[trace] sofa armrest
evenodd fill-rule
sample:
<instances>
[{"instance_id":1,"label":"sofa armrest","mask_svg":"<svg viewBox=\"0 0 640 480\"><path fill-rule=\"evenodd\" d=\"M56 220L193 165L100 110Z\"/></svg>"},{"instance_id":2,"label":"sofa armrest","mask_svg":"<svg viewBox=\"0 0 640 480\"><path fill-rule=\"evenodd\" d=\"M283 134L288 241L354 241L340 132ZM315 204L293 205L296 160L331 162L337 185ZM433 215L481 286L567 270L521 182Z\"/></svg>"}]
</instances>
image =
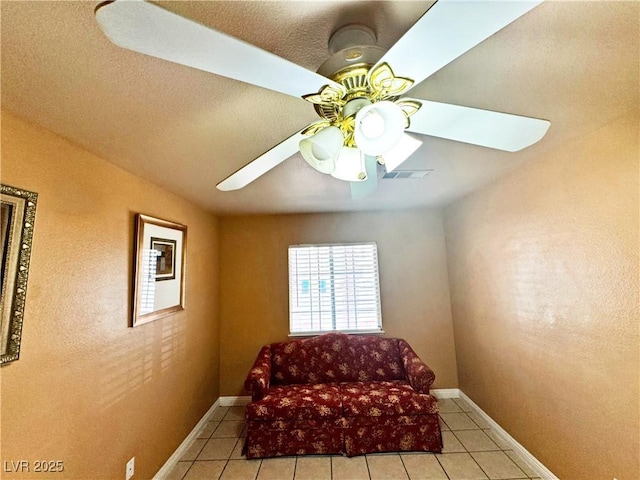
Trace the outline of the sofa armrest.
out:
<instances>
[{"instance_id":1,"label":"sofa armrest","mask_svg":"<svg viewBox=\"0 0 640 480\"><path fill-rule=\"evenodd\" d=\"M271 368L271 349L270 344L266 346L262 347L246 379L244 385L246 389L250 394L253 401L259 400L263 398L270 386Z\"/></svg>"},{"instance_id":2,"label":"sofa armrest","mask_svg":"<svg viewBox=\"0 0 640 480\"><path fill-rule=\"evenodd\" d=\"M435 379L435 374L419 357L405 340L400 339L398 343L401 358L405 371L406 377L413 389L420 393L429 394L430 387Z\"/></svg>"}]
</instances>

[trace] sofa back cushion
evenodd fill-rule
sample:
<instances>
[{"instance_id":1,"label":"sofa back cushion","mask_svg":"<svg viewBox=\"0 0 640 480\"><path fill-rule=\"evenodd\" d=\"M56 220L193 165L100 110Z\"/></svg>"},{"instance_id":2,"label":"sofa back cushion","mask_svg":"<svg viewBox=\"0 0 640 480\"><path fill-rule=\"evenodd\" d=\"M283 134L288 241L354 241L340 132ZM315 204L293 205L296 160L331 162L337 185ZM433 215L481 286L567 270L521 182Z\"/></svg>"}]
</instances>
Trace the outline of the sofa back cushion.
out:
<instances>
[{"instance_id":1,"label":"sofa back cushion","mask_svg":"<svg viewBox=\"0 0 640 480\"><path fill-rule=\"evenodd\" d=\"M400 355L397 339L374 336L347 335L340 333L331 333L305 339L271 344L271 382L275 385L332 383L337 382L405 380L405 374Z\"/></svg>"},{"instance_id":2,"label":"sofa back cushion","mask_svg":"<svg viewBox=\"0 0 640 480\"><path fill-rule=\"evenodd\" d=\"M352 377L351 381L380 381L403 380L405 379L403 364L401 360L398 345L398 340L394 338L386 338L375 336L360 336L354 335L349 337L349 353L353 360L352 367Z\"/></svg>"},{"instance_id":3,"label":"sofa back cushion","mask_svg":"<svg viewBox=\"0 0 640 480\"><path fill-rule=\"evenodd\" d=\"M352 363L348 346L348 336L340 333L331 333L302 340L296 340L271 344L272 359L271 372L272 383L276 385L299 384L313 384L352 381Z\"/></svg>"}]
</instances>

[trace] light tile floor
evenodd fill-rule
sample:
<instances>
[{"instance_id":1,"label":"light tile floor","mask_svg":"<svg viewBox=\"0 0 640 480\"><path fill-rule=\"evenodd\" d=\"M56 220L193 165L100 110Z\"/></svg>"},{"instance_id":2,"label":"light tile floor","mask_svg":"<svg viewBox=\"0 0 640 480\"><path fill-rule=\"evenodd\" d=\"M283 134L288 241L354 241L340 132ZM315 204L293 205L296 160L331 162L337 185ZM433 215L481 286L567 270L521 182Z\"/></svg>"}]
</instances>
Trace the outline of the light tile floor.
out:
<instances>
[{"instance_id":1,"label":"light tile floor","mask_svg":"<svg viewBox=\"0 0 640 480\"><path fill-rule=\"evenodd\" d=\"M168 480L269 480L314 480L416 480L439 479L461 480L490 479L525 479L538 478L517 453L501 440L463 399L439 399L444 449L442 454L418 453L403 453L375 454L350 458L339 456L308 456L247 460L241 453L246 434L244 420L244 407L218 407L205 427L168 476Z\"/></svg>"}]
</instances>

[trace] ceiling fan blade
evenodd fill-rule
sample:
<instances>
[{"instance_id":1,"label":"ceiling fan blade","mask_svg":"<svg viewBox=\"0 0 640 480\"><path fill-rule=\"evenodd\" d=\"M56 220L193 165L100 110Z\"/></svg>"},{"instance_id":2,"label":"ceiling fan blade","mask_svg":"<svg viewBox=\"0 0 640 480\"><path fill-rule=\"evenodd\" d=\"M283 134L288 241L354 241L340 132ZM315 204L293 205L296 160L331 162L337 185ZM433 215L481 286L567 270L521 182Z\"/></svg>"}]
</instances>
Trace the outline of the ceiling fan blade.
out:
<instances>
[{"instance_id":1,"label":"ceiling fan blade","mask_svg":"<svg viewBox=\"0 0 640 480\"><path fill-rule=\"evenodd\" d=\"M358 200L367 196L377 189L378 178L377 177L377 161L375 156L365 156L365 168L367 176L367 179L363 181L354 182L350 182L351 199Z\"/></svg>"},{"instance_id":2,"label":"ceiling fan blade","mask_svg":"<svg viewBox=\"0 0 640 480\"><path fill-rule=\"evenodd\" d=\"M379 61L377 65L384 63L389 64L396 75L411 79L417 84L532 9L543 0L523 1L480 1L464 2L453 0L439 0L413 25Z\"/></svg>"},{"instance_id":3,"label":"ceiling fan blade","mask_svg":"<svg viewBox=\"0 0 640 480\"><path fill-rule=\"evenodd\" d=\"M404 133L399 142L389 151L382 156L383 158L386 171L388 173L394 170L414 153L421 146L423 142L405 133Z\"/></svg>"},{"instance_id":4,"label":"ceiling fan blade","mask_svg":"<svg viewBox=\"0 0 640 480\"><path fill-rule=\"evenodd\" d=\"M95 13L98 24L107 37L115 44L123 48L234 79L293 96L298 97L319 91L324 86L330 84L337 86L334 82L318 74L264 50L175 14L156 5L139 0L117 0L99 6Z\"/></svg>"},{"instance_id":5,"label":"ceiling fan blade","mask_svg":"<svg viewBox=\"0 0 640 480\"><path fill-rule=\"evenodd\" d=\"M550 121L455 105L415 99L422 103L422 107L410 117L410 124L407 131L458 141L511 152L519 151L535 143L544 137L550 125Z\"/></svg>"},{"instance_id":6,"label":"ceiling fan blade","mask_svg":"<svg viewBox=\"0 0 640 480\"><path fill-rule=\"evenodd\" d=\"M236 190L244 187L278 165L299 151L299 141L307 137L301 133L301 130L288 138L234 173L215 186L220 190L225 191Z\"/></svg>"}]
</instances>

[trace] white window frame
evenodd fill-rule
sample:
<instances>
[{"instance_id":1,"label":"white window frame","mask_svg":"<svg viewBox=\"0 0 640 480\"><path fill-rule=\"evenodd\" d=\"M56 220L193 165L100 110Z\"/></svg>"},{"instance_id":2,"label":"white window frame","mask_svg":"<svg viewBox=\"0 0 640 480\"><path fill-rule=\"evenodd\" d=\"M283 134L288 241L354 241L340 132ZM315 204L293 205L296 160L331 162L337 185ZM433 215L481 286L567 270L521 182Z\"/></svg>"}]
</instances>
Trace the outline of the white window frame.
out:
<instances>
[{"instance_id":1,"label":"white window frame","mask_svg":"<svg viewBox=\"0 0 640 480\"><path fill-rule=\"evenodd\" d=\"M308 336L331 332L354 333L383 333L380 293L377 246L376 242L358 242L352 243L309 244L290 245L288 250L289 280L289 337ZM359 272L355 270L353 253L361 259L366 261L364 270ZM334 257L344 261L342 271L336 274ZM310 248L306 264L298 264L301 254L306 249ZM336 294L343 293L344 303L336 302ZM358 328L358 313L365 324ZM326 256L326 263L320 263L320 255ZM317 269L311 260L312 256L318 262ZM361 307L357 306L358 294L361 300ZM357 286L358 277L365 282ZM356 324L355 328L342 328L348 327ZM301 327L306 323L310 328ZM309 287L303 286L305 281Z\"/></svg>"}]
</instances>

